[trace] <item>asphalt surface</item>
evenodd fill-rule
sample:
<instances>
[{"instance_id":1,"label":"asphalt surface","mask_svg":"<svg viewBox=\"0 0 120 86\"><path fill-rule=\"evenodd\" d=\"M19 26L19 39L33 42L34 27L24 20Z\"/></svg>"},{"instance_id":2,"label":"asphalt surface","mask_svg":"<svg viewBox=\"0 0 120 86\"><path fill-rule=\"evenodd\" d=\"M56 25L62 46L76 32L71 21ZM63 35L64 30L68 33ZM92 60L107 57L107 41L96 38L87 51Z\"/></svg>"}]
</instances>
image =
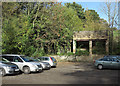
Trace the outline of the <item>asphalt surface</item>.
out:
<instances>
[{"instance_id":1,"label":"asphalt surface","mask_svg":"<svg viewBox=\"0 0 120 86\"><path fill-rule=\"evenodd\" d=\"M2 78L2 84L118 84L118 70L113 70L109 69L99 70L95 68L94 68L93 64L89 63L78 62L74 63L70 62L59 62L57 68L52 68L49 70L45 70L41 73L36 73L26 74L28 75L21 73L23 74L13 75L8 75Z\"/></svg>"}]
</instances>

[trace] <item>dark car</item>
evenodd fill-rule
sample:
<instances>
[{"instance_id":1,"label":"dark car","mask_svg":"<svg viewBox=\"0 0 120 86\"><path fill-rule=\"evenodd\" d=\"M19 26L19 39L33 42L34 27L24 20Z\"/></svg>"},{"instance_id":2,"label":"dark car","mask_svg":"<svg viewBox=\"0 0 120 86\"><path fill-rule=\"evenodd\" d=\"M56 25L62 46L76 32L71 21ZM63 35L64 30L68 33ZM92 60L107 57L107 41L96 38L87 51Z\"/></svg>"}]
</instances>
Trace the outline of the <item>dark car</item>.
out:
<instances>
[{"instance_id":1,"label":"dark car","mask_svg":"<svg viewBox=\"0 0 120 86\"><path fill-rule=\"evenodd\" d=\"M112 68L116 69L120 69L120 58L119 60L118 56L104 56L104 57L97 60L96 59L94 63L95 67L97 67L98 69L109 68L114 69Z\"/></svg>"}]
</instances>

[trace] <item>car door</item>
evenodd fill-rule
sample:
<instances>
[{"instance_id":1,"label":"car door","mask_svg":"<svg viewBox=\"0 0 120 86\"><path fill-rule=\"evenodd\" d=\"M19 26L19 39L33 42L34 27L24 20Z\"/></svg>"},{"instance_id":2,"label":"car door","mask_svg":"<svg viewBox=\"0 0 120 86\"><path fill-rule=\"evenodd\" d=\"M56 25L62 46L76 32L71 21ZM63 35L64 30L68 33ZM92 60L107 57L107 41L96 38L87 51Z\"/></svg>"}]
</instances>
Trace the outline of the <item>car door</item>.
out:
<instances>
[{"instance_id":1,"label":"car door","mask_svg":"<svg viewBox=\"0 0 120 86\"><path fill-rule=\"evenodd\" d=\"M120 69L120 61L116 58L112 58L112 68L119 69Z\"/></svg>"},{"instance_id":2,"label":"car door","mask_svg":"<svg viewBox=\"0 0 120 86\"><path fill-rule=\"evenodd\" d=\"M103 62L103 66L106 68L111 68L112 64L112 59L110 58L104 58Z\"/></svg>"},{"instance_id":3,"label":"car door","mask_svg":"<svg viewBox=\"0 0 120 86\"><path fill-rule=\"evenodd\" d=\"M21 71L24 65L23 61L22 60L22 59L17 56L14 56L13 62L12 63L16 64L19 68Z\"/></svg>"}]
</instances>

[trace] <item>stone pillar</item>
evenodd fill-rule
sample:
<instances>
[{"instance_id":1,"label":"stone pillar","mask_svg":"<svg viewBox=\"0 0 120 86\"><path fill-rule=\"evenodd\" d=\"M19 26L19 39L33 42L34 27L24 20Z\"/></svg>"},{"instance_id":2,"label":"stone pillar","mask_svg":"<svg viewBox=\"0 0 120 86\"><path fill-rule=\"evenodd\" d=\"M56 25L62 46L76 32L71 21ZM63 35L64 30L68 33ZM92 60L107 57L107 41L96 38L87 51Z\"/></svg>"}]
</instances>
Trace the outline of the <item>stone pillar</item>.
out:
<instances>
[{"instance_id":1,"label":"stone pillar","mask_svg":"<svg viewBox=\"0 0 120 86\"><path fill-rule=\"evenodd\" d=\"M106 40L106 54L109 54L109 40Z\"/></svg>"},{"instance_id":2,"label":"stone pillar","mask_svg":"<svg viewBox=\"0 0 120 86\"><path fill-rule=\"evenodd\" d=\"M92 53L92 41L90 39L89 44L89 54L91 57Z\"/></svg>"},{"instance_id":3,"label":"stone pillar","mask_svg":"<svg viewBox=\"0 0 120 86\"><path fill-rule=\"evenodd\" d=\"M76 42L77 41L73 40L73 53L77 52L76 51Z\"/></svg>"}]
</instances>

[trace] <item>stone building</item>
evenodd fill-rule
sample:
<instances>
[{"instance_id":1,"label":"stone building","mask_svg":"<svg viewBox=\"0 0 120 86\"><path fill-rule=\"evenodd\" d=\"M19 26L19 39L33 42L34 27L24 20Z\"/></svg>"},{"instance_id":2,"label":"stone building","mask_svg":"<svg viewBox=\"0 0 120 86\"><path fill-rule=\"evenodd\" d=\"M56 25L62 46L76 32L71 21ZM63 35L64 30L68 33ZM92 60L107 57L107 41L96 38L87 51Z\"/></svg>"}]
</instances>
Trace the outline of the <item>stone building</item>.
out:
<instances>
[{"instance_id":1,"label":"stone building","mask_svg":"<svg viewBox=\"0 0 120 86\"><path fill-rule=\"evenodd\" d=\"M74 32L73 39L73 53L77 52L76 51L76 44L78 43L82 44L83 43L89 44L87 45L89 50L89 55L92 55L92 49L94 40L95 41L103 41L105 45L105 50L108 55L109 51L109 35L107 30L102 30L104 31L82 31Z\"/></svg>"}]
</instances>

